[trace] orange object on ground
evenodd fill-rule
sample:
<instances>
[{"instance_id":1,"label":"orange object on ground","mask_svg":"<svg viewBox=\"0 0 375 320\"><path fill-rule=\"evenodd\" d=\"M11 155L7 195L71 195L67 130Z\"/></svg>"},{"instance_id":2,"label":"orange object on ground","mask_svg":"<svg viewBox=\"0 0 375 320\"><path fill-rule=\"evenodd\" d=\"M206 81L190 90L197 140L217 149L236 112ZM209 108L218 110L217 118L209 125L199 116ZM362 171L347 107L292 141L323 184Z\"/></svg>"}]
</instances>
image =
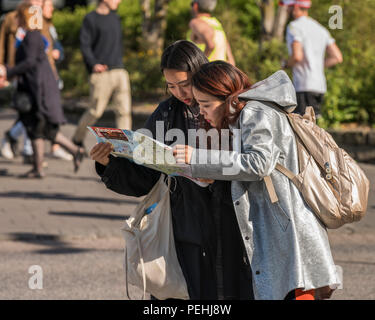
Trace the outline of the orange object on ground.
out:
<instances>
[{"instance_id":1,"label":"orange object on ground","mask_svg":"<svg viewBox=\"0 0 375 320\"><path fill-rule=\"evenodd\" d=\"M314 290L302 291L302 289L296 289L295 292L295 300L315 300L315 292Z\"/></svg>"}]
</instances>

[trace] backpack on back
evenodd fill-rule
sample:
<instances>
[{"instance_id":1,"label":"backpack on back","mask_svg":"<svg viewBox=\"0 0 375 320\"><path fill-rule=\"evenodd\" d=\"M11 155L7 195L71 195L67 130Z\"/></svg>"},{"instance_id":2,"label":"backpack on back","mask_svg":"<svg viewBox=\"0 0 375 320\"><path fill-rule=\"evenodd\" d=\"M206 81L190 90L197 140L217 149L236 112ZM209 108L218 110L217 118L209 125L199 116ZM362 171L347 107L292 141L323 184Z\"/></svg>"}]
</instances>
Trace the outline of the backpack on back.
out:
<instances>
[{"instance_id":1,"label":"backpack on back","mask_svg":"<svg viewBox=\"0 0 375 320\"><path fill-rule=\"evenodd\" d=\"M369 190L369 181L360 167L343 149L339 148L330 134L316 124L314 111L312 107L307 107L304 116L284 111L295 134L299 161L299 174L296 175L278 163L276 169L289 178L301 193L305 201L315 214L327 228L336 229L347 223L358 221L366 214ZM270 177L265 177L265 183L272 202L278 202Z\"/></svg>"}]
</instances>

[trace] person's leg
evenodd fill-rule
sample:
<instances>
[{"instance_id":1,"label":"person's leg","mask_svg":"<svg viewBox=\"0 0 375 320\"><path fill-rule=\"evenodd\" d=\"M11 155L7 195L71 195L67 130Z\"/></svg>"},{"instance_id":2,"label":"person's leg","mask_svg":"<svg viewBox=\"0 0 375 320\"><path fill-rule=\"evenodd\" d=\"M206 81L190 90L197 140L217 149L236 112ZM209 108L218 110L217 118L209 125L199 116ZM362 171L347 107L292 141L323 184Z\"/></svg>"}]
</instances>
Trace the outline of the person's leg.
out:
<instances>
[{"instance_id":1,"label":"person's leg","mask_svg":"<svg viewBox=\"0 0 375 320\"><path fill-rule=\"evenodd\" d=\"M7 159L12 159L18 155L18 141L17 141L20 135L22 135L24 129L21 121L16 121L12 128L6 132L1 144L0 151L2 156Z\"/></svg>"},{"instance_id":2,"label":"person's leg","mask_svg":"<svg viewBox=\"0 0 375 320\"><path fill-rule=\"evenodd\" d=\"M44 139L40 138L31 141L33 149L33 156L34 160L33 169L30 173L29 176L32 172L33 177L39 178L44 177L43 167L44 155Z\"/></svg>"},{"instance_id":3,"label":"person's leg","mask_svg":"<svg viewBox=\"0 0 375 320\"><path fill-rule=\"evenodd\" d=\"M22 122L21 121L17 121L14 125L9 131L10 136L14 139L16 140L22 135L26 132Z\"/></svg>"},{"instance_id":4,"label":"person's leg","mask_svg":"<svg viewBox=\"0 0 375 320\"><path fill-rule=\"evenodd\" d=\"M306 92L296 92L297 102L297 106L295 110L293 112L298 114L303 115L305 114L305 110L308 105L307 106L306 96Z\"/></svg>"},{"instance_id":5,"label":"person's leg","mask_svg":"<svg viewBox=\"0 0 375 320\"><path fill-rule=\"evenodd\" d=\"M84 154L84 149L74 143L66 137L60 132L59 133L58 131L53 140L54 143L58 144L65 149L73 156L74 170L76 172L77 172L82 162L82 161Z\"/></svg>"},{"instance_id":6,"label":"person's leg","mask_svg":"<svg viewBox=\"0 0 375 320\"><path fill-rule=\"evenodd\" d=\"M31 141L27 134L26 130L24 130L23 138L24 140L23 155L26 156L32 156L33 152L32 145Z\"/></svg>"},{"instance_id":7,"label":"person's leg","mask_svg":"<svg viewBox=\"0 0 375 320\"><path fill-rule=\"evenodd\" d=\"M321 108L323 101L324 94L310 92L308 93L307 94L307 100L308 106L312 106L314 109L315 114L317 118L321 117Z\"/></svg>"},{"instance_id":8,"label":"person's leg","mask_svg":"<svg viewBox=\"0 0 375 320\"><path fill-rule=\"evenodd\" d=\"M21 119L24 126L28 136L31 140L31 143L33 151L33 169L20 177L24 178L43 178L45 175L43 171L44 153L44 133L45 127L47 122L43 115L39 114L29 114Z\"/></svg>"},{"instance_id":9,"label":"person's leg","mask_svg":"<svg viewBox=\"0 0 375 320\"><path fill-rule=\"evenodd\" d=\"M74 135L73 138L73 142L78 145L82 145L86 135L87 131L87 126L93 125L102 115L107 106L109 101L112 94L112 87L109 80L109 72L104 72L102 73L95 73L91 75L90 80L90 101L91 105L87 111L83 114L80 120Z\"/></svg>"},{"instance_id":10,"label":"person's leg","mask_svg":"<svg viewBox=\"0 0 375 320\"><path fill-rule=\"evenodd\" d=\"M113 96L114 107L114 111L116 115L116 124L117 128L126 129L131 130L132 129L131 98L131 91L130 84L129 75L127 71L123 69L116 70L112 70L111 79L115 88Z\"/></svg>"}]
</instances>

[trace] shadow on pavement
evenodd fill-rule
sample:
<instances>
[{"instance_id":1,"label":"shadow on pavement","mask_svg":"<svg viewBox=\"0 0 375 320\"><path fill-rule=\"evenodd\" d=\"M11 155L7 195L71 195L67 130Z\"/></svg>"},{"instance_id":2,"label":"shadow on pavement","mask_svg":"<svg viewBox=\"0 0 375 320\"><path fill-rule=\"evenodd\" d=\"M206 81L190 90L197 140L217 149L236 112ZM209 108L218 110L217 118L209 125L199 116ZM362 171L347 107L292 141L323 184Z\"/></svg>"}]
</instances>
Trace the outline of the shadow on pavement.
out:
<instances>
[{"instance_id":1,"label":"shadow on pavement","mask_svg":"<svg viewBox=\"0 0 375 320\"><path fill-rule=\"evenodd\" d=\"M50 211L49 213L50 215L61 216L85 218L103 219L116 220L124 220L128 218L129 218L129 216L125 216L109 214L86 213L84 212L62 212Z\"/></svg>"},{"instance_id":2,"label":"shadow on pavement","mask_svg":"<svg viewBox=\"0 0 375 320\"><path fill-rule=\"evenodd\" d=\"M22 192L14 191L12 192L6 192L0 193L0 198L18 198L23 199L46 200L70 201L94 202L108 203L117 204L137 204L140 202L136 200L122 200L106 198L94 197L75 197L71 195L67 194L59 193L50 193L50 194L38 192Z\"/></svg>"},{"instance_id":3,"label":"shadow on pavement","mask_svg":"<svg viewBox=\"0 0 375 320\"><path fill-rule=\"evenodd\" d=\"M335 262L339 263L352 264L368 265L372 265L375 266L375 262L363 261L353 261L336 260Z\"/></svg>"},{"instance_id":4,"label":"shadow on pavement","mask_svg":"<svg viewBox=\"0 0 375 320\"><path fill-rule=\"evenodd\" d=\"M74 176L72 172L72 175L54 174L53 173L51 174L48 173L46 177L48 180L48 177L55 178L65 179L72 180L86 181L90 181L99 183L103 183L102 182L100 179L101 178L89 177L82 177Z\"/></svg>"},{"instance_id":5,"label":"shadow on pavement","mask_svg":"<svg viewBox=\"0 0 375 320\"><path fill-rule=\"evenodd\" d=\"M33 253L38 254L48 254L53 255L64 254L62 255L69 254L77 254L86 252L95 251L94 249L75 248L69 247L59 247L55 248L41 250L37 250L33 251Z\"/></svg>"},{"instance_id":6,"label":"shadow on pavement","mask_svg":"<svg viewBox=\"0 0 375 320\"><path fill-rule=\"evenodd\" d=\"M74 254L92 251L94 251L94 249L79 248L71 247L65 242L61 240L60 236L56 235L48 234L26 233L11 233L7 235L12 241L28 243L29 244L39 245L51 247L47 249L35 250L31 252L39 254Z\"/></svg>"}]
</instances>

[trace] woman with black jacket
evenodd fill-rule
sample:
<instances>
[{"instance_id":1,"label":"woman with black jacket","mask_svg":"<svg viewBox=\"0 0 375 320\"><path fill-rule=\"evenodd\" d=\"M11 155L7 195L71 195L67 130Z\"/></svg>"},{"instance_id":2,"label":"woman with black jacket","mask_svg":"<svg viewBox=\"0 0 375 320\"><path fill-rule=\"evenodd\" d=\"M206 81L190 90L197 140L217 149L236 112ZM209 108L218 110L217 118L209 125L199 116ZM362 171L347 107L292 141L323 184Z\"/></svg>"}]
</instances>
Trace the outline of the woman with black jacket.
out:
<instances>
[{"instance_id":1,"label":"woman with black jacket","mask_svg":"<svg viewBox=\"0 0 375 320\"><path fill-rule=\"evenodd\" d=\"M208 187L202 187L183 177L174 177L171 189L171 206L174 235L177 255L187 283L190 299L232 299L237 298L250 299L252 295L250 286L242 287L242 283L249 283L250 272L248 267L243 260L243 247L238 228L235 222L235 217L230 197L230 185L226 182L216 181ZM164 121L164 134L170 129L179 129L183 131L187 141L188 129L198 129L201 121L198 106L193 102L190 81L191 77L203 64L209 62L202 52L191 42L181 40L171 45L163 53L161 64L161 68L166 80L168 89L172 96L160 104L148 120L145 126L156 137L157 121ZM111 151L111 146L107 144L97 144L90 152L91 159L96 160L96 170L108 188L118 193L137 197L146 195L160 178L160 172L138 165L124 158L120 158L109 155ZM166 141L168 145L175 141ZM220 224L220 217L224 219Z\"/></svg>"},{"instance_id":2,"label":"woman with black jacket","mask_svg":"<svg viewBox=\"0 0 375 320\"><path fill-rule=\"evenodd\" d=\"M74 156L74 167L77 172L84 153L83 149L76 146L59 131L59 126L66 122L63 112L58 85L48 60L45 50L45 42L41 34L42 24L42 20L35 19L35 11L31 10L31 6L26 4L21 4L17 11L17 15L21 32L25 35L16 52L16 65L12 68L5 69L1 66L3 75L0 79L3 83L5 79L10 79L17 76L17 88L15 104L22 104L23 111L20 115L20 119L23 123L31 140L34 153L33 168L30 172L26 173L23 177L28 178L40 178L44 177L43 167L44 151L44 139L47 139L62 146ZM22 101L19 97L23 97Z\"/></svg>"}]
</instances>

